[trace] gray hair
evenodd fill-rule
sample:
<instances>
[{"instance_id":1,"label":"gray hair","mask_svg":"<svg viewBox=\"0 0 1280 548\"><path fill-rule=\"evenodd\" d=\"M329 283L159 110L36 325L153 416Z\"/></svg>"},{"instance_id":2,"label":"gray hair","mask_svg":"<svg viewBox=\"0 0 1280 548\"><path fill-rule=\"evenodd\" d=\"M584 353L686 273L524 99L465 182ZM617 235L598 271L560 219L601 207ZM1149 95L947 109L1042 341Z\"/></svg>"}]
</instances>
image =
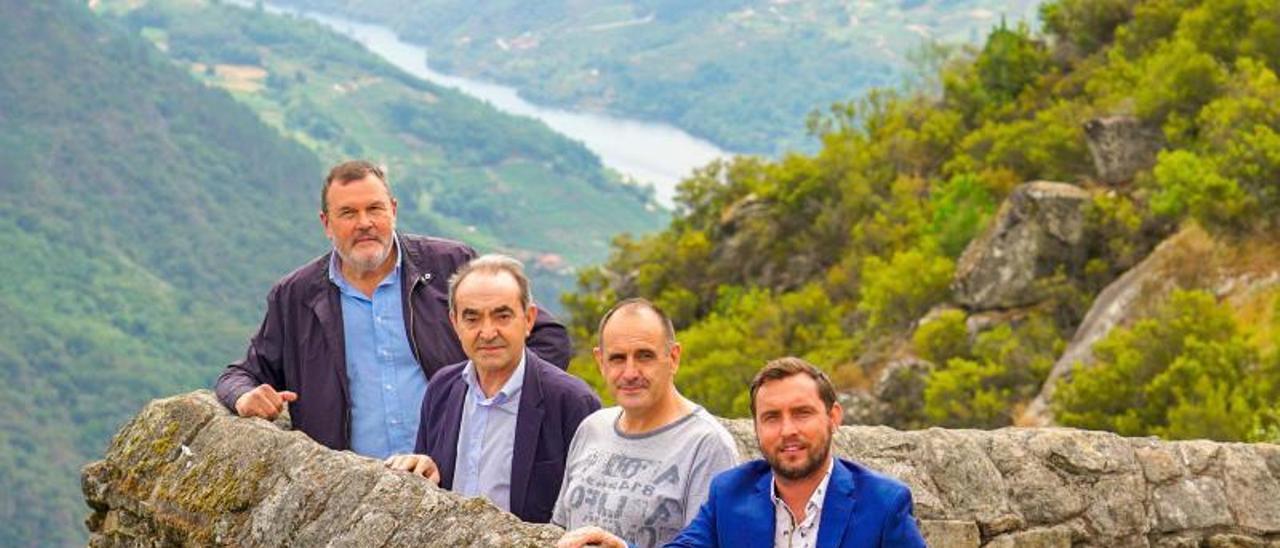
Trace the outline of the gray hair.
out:
<instances>
[{"instance_id":1,"label":"gray hair","mask_svg":"<svg viewBox=\"0 0 1280 548\"><path fill-rule=\"evenodd\" d=\"M633 312L633 310L648 310L656 315L661 322L664 333L666 347L669 351L676 342L674 326L668 315L659 307L647 299L637 297L626 299L617 303L604 314L599 322L598 333L598 346L604 350L603 335L604 329L611 318L617 313L621 311Z\"/></svg>"},{"instance_id":2,"label":"gray hair","mask_svg":"<svg viewBox=\"0 0 1280 548\"><path fill-rule=\"evenodd\" d=\"M522 311L526 311L533 302L529 280L525 273L523 264L518 260L510 256L499 254L487 254L471 260L458 269L448 280L448 304L450 317L456 313L456 294L457 288L466 277L477 271L490 274L509 273L516 281L520 291L520 302Z\"/></svg>"},{"instance_id":3,"label":"gray hair","mask_svg":"<svg viewBox=\"0 0 1280 548\"><path fill-rule=\"evenodd\" d=\"M320 193L321 212L328 213L327 191L336 183L343 185L355 181L361 180L370 175L374 176L381 182L389 197L394 201L394 196L391 191L384 168L365 160L351 160L336 165L330 169Z\"/></svg>"}]
</instances>

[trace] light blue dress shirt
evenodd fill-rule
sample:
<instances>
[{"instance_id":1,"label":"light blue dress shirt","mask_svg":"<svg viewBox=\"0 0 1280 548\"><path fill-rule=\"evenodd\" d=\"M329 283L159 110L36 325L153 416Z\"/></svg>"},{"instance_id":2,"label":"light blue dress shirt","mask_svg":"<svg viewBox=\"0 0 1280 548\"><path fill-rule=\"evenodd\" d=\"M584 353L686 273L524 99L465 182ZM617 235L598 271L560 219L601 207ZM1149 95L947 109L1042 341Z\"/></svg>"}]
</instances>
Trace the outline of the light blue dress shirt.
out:
<instances>
[{"instance_id":1,"label":"light blue dress shirt","mask_svg":"<svg viewBox=\"0 0 1280 548\"><path fill-rule=\"evenodd\" d=\"M344 332L346 369L351 410L351 449L358 454L379 458L413 452L420 418L422 400L427 386L426 376L414 357L405 331L400 274L401 254L397 244L395 268L378 284L371 299L351 285L341 274L336 253L332 253L329 268L329 279L339 288Z\"/></svg>"},{"instance_id":2,"label":"light blue dress shirt","mask_svg":"<svg viewBox=\"0 0 1280 548\"><path fill-rule=\"evenodd\" d=\"M520 396L524 378L525 358L524 354L511 377L493 397L486 399L479 383L474 364L468 361L461 376L468 386L459 431L456 465L452 482L454 491L466 496L484 496L504 510L510 510L511 467Z\"/></svg>"}]
</instances>

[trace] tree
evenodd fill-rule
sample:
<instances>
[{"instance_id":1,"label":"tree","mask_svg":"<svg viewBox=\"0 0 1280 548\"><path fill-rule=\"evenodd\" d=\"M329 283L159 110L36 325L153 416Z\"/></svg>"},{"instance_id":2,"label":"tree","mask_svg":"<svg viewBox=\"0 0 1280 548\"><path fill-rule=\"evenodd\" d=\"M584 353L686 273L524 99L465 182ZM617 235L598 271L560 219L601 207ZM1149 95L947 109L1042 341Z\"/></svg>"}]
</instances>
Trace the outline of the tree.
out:
<instances>
[{"instance_id":1,"label":"tree","mask_svg":"<svg viewBox=\"0 0 1280 548\"><path fill-rule=\"evenodd\" d=\"M953 341L945 346L936 344L952 340L958 334L954 316L942 318L942 325L928 334L918 336L930 351L940 358L948 353L954 355L929 377L925 391L924 413L933 424L950 427L995 428L1010 425L1022 406L1039 391L1040 385L1064 346L1050 317L1034 313L1016 325L1004 324L978 335L970 349L956 349Z\"/></svg>"},{"instance_id":2,"label":"tree","mask_svg":"<svg viewBox=\"0 0 1280 548\"><path fill-rule=\"evenodd\" d=\"M1237 221L1248 208L1250 201L1234 180L1222 176L1212 161L1187 150L1160 151L1153 173L1153 179L1156 186L1151 202L1152 212L1174 218L1190 215L1208 226L1229 225Z\"/></svg>"},{"instance_id":3,"label":"tree","mask_svg":"<svg viewBox=\"0 0 1280 548\"><path fill-rule=\"evenodd\" d=\"M1110 44L1117 27L1132 18L1135 0L1061 0L1043 4L1040 8L1040 15L1047 32L1059 40L1060 45L1072 47L1071 55L1086 56Z\"/></svg>"},{"instance_id":4,"label":"tree","mask_svg":"<svg viewBox=\"0 0 1280 548\"><path fill-rule=\"evenodd\" d=\"M1003 21L1000 26L993 30L988 37L984 48L975 61L974 67L979 80L990 98L998 102L1007 102L1012 100L1046 71L1049 66L1049 57L1042 43L1032 38L1029 29L1025 23L1019 23L1015 29L1009 29Z\"/></svg>"},{"instance_id":5,"label":"tree","mask_svg":"<svg viewBox=\"0 0 1280 548\"><path fill-rule=\"evenodd\" d=\"M868 257L864 264L861 278L863 283L862 296L858 309L868 315L868 326L871 330L902 327L922 316L933 304L942 301L949 293L949 286L954 270L954 264L950 259L925 251L911 249L895 253L890 261L886 262L878 257Z\"/></svg>"}]
</instances>

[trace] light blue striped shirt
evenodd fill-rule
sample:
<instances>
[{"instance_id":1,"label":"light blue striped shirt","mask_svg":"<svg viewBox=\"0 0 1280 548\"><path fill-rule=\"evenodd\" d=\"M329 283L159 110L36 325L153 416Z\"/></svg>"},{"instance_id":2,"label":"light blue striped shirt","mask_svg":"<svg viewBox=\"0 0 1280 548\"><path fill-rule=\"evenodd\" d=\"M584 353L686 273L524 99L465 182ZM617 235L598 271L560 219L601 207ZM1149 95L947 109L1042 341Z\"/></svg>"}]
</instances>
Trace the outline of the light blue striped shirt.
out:
<instances>
[{"instance_id":1,"label":"light blue striped shirt","mask_svg":"<svg viewBox=\"0 0 1280 548\"><path fill-rule=\"evenodd\" d=\"M486 398L479 383L474 364L468 361L462 374L463 381L468 385L459 432L456 463L452 484L454 491L466 496L485 496L503 510L510 510L511 467L520 396L524 378L525 358L524 353L511 377L493 397Z\"/></svg>"},{"instance_id":2,"label":"light blue striped shirt","mask_svg":"<svg viewBox=\"0 0 1280 548\"><path fill-rule=\"evenodd\" d=\"M405 331L400 274L401 254L397 244L395 268L378 284L371 299L351 285L341 274L336 252L332 253L329 268L329 278L339 288L344 332L346 369L350 397L351 449L358 454L379 458L413 452L420 418L422 400L427 386L427 380L412 351Z\"/></svg>"}]
</instances>

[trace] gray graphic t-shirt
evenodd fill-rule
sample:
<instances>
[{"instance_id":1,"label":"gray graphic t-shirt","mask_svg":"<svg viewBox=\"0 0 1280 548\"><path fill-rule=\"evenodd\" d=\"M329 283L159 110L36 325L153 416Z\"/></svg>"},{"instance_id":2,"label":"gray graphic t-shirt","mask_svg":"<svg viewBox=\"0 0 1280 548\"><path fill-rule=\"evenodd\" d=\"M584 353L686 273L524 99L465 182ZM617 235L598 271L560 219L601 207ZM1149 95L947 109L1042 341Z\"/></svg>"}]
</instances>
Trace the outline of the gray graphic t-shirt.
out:
<instances>
[{"instance_id":1,"label":"gray graphic t-shirt","mask_svg":"<svg viewBox=\"0 0 1280 548\"><path fill-rule=\"evenodd\" d=\"M599 526L638 546L659 546L673 538L692 520L707 497L710 480L716 474L737 465L737 448L734 439L718 421L701 407L675 422L645 434L629 435L620 432L616 425L621 413L620 406L597 410L580 424L571 443L563 482L551 522L569 530L588 525Z\"/></svg>"}]
</instances>

